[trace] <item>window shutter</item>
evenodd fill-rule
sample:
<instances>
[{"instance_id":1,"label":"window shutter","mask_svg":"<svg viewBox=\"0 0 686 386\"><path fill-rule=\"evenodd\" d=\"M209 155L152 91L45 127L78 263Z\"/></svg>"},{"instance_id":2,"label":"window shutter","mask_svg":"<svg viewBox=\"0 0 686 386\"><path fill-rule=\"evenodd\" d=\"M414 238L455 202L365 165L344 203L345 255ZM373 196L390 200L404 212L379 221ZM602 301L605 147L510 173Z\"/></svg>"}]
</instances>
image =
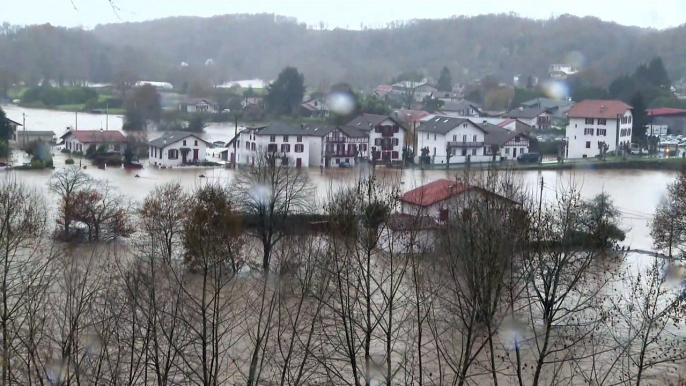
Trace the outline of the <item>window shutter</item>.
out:
<instances>
[{"instance_id":1,"label":"window shutter","mask_svg":"<svg viewBox=\"0 0 686 386\"><path fill-rule=\"evenodd\" d=\"M379 138L375 138L375 145L380 146L381 144L381 139Z\"/></svg>"}]
</instances>

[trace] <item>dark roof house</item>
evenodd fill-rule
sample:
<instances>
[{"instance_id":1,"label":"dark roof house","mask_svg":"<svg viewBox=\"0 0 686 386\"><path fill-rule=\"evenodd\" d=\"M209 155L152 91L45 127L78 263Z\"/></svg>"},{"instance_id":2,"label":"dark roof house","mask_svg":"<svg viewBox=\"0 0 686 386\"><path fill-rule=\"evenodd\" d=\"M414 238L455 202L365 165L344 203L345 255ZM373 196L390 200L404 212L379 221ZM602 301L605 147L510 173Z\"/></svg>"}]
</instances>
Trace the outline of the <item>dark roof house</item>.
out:
<instances>
[{"instance_id":1,"label":"dark roof house","mask_svg":"<svg viewBox=\"0 0 686 386\"><path fill-rule=\"evenodd\" d=\"M466 118L461 118L441 116L437 116L433 118L420 124L417 129L419 131L440 134L446 134L455 128L465 123L472 125L478 129L485 132L483 128L475 124L470 120Z\"/></svg>"},{"instance_id":2,"label":"dark roof house","mask_svg":"<svg viewBox=\"0 0 686 386\"><path fill-rule=\"evenodd\" d=\"M519 107L521 108L514 109L505 114L506 117L515 119L519 118L524 119L532 119L537 117L542 114L546 113L550 114L551 112L544 108L533 107L531 108L527 108Z\"/></svg>"},{"instance_id":3,"label":"dark roof house","mask_svg":"<svg viewBox=\"0 0 686 386\"><path fill-rule=\"evenodd\" d=\"M149 145L158 148L162 148L170 144L172 144L189 137L193 137L207 144L208 142L200 137L198 134L187 132L179 131L165 132L161 137L155 139L149 142Z\"/></svg>"},{"instance_id":4,"label":"dark roof house","mask_svg":"<svg viewBox=\"0 0 686 386\"><path fill-rule=\"evenodd\" d=\"M397 120L395 118L384 115L368 114L363 113L358 116L346 124L346 126L355 127L359 129L368 131L374 128L386 120L390 120L404 129L406 128Z\"/></svg>"}]
</instances>

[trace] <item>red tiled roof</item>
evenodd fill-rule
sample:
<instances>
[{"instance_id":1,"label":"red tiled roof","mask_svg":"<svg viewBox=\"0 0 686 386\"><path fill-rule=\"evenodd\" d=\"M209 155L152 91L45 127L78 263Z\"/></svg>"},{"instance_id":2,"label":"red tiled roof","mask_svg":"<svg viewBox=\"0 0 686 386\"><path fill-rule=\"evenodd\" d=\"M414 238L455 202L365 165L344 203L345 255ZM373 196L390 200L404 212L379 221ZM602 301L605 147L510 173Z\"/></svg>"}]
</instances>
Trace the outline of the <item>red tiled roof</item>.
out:
<instances>
[{"instance_id":1,"label":"red tiled roof","mask_svg":"<svg viewBox=\"0 0 686 386\"><path fill-rule=\"evenodd\" d=\"M593 118L616 119L618 115L623 115L628 110L633 109L630 105L618 100L585 100L576 104L568 111L567 116L571 118Z\"/></svg>"},{"instance_id":2,"label":"red tiled roof","mask_svg":"<svg viewBox=\"0 0 686 386\"><path fill-rule=\"evenodd\" d=\"M111 131L89 130L71 130L64 134L61 138L63 138L71 134L80 142L84 144L93 143L125 143L127 140L125 136L119 131Z\"/></svg>"},{"instance_id":3,"label":"red tiled roof","mask_svg":"<svg viewBox=\"0 0 686 386\"><path fill-rule=\"evenodd\" d=\"M407 192L399 200L403 202L420 206L427 207L436 203L442 201L471 189L470 185L464 183L446 179L440 179Z\"/></svg>"},{"instance_id":4,"label":"red tiled roof","mask_svg":"<svg viewBox=\"0 0 686 386\"><path fill-rule=\"evenodd\" d=\"M651 116L657 116L680 115L686 115L686 110L673 108L668 108L662 107L664 108L658 108L648 109L646 110L648 115Z\"/></svg>"},{"instance_id":5,"label":"red tiled roof","mask_svg":"<svg viewBox=\"0 0 686 386\"><path fill-rule=\"evenodd\" d=\"M506 119L506 120L498 124L497 126L502 127L504 127L510 124L511 123L516 121L516 119Z\"/></svg>"}]
</instances>

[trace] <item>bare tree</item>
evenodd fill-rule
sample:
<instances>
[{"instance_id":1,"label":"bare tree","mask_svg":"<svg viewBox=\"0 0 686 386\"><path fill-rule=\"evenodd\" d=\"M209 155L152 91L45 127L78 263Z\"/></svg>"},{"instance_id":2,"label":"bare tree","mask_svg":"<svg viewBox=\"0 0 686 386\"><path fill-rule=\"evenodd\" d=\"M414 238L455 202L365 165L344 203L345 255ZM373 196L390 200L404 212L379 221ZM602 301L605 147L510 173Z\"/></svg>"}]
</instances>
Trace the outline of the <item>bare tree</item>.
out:
<instances>
[{"instance_id":1,"label":"bare tree","mask_svg":"<svg viewBox=\"0 0 686 386\"><path fill-rule=\"evenodd\" d=\"M20 346L26 347L27 340L32 339L35 325L31 316L37 301L43 299L49 280L48 267L55 253L52 247L46 244L45 239L47 235L47 210L44 202L38 193L13 179L7 177L0 182L0 296L2 300L0 311L0 338L2 342L2 385L22 383L14 366L16 358L25 358L22 352L17 351ZM34 376L39 370L35 368L35 362L25 361L26 376ZM32 343L28 343L28 347L35 348Z\"/></svg>"},{"instance_id":2,"label":"bare tree","mask_svg":"<svg viewBox=\"0 0 686 386\"><path fill-rule=\"evenodd\" d=\"M74 219L74 212L77 204L76 197L79 192L90 189L94 183L93 179L84 173L78 167L69 167L55 172L51 177L49 184L50 190L57 195L59 207L57 222L64 240L68 240L71 236L71 226Z\"/></svg>"}]
</instances>

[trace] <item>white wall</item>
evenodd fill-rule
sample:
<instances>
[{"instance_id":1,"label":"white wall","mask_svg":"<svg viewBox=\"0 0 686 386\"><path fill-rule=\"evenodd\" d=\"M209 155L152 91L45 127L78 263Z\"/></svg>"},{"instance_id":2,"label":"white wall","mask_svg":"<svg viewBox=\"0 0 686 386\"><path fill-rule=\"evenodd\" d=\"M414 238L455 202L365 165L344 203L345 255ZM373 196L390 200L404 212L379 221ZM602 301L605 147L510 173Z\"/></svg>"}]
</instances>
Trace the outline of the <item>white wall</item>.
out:
<instances>
[{"instance_id":1,"label":"white wall","mask_svg":"<svg viewBox=\"0 0 686 386\"><path fill-rule=\"evenodd\" d=\"M309 141L309 166L314 167L318 167L324 163L323 159L324 141L324 137L313 136L304 137Z\"/></svg>"},{"instance_id":2,"label":"white wall","mask_svg":"<svg viewBox=\"0 0 686 386\"><path fill-rule=\"evenodd\" d=\"M237 163L242 164L252 164L254 158L261 152L267 152L269 144L277 144L276 154L282 155L281 149L281 145L286 143L290 145L290 151L285 155L290 159L289 166L295 166L298 158L301 160L301 168L311 167L310 160L313 154L311 153L310 146L314 138L319 138L317 137L302 135L302 142L297 142L297 135L288 135L288 142L284 142L284 135L275 135L275 141L271 142L270 135L263 135L246 131L242 131L239 135L237 147L238 147L238 156ZM295 153L295 145L303 145L303 152L299 153ZM252 150L252 143L255 143L255 151L246 149L246 142L250 142ZM233 146L228 147L228 160L230 163L233 150Z\"/></svg>"},{"instance_id":3,"label":"white wall","mask_svg":"<svg viewBox=\"0 0 686 386\"><path fill-rule=\"evenodd\" d=\"M419 150L416 155L417 157L421 156L421 149L425 147L429 148L431 157L436 165L444 164L448 161L446 153L448 142L462 142L466 134L466 143L478 142L483 143L477 147L452 147L453 154L450 159L450 164L455 164L466 163L468 155L471 162L488 162L492 158L489 156L485 156L485 133L474 125L475 124L469 121L461 124L447 133L446 135L427 132L419 131L418 146ZM465 149L465 154L463 155L462 149ZM476 141L473 140L476 135Z\"/></svg>"},{"instance_id":4,"label":"white wall","mask_svg":"<svg viewBox=\"0 0 686 386\"><path fill-rule=\"evenodd\" d=\"M166 167L183 165L183 156L181 150L182 147L191 149L187 155L187 163L195 162L194 154L194 150L198 149L198 155L197 162L206 162L207 146L205 142L197 138L191 136L181 140L168 144L163 148L157 148L157 156L155 156L155 147L151 146L149 148L149 164L159 166L164 166ZM169 159L169 150L178 150L178 159ZM184 139L186 142L185 146L183 143Z\"/></svg>"},{"instance_id":5,"label":"white wall","mask_svg":"<svg viewBox=\"0 0 686 386\"><path fill-rule=\"evenodd\" d=\"M394 133L392 138L398 138L398 145L393 146L393 151L398 151L398 157L395 159L390 159L393 161L402 161L402 150L404 146L405 142L405 131L400 125L398 133ZM369 132L369 140L368 147L369 159L371 160L372 157L371 150L372 147L380 147L375 145L375 140L378 138L389 138L387 137L383 137L381 133L377 133L374 127ZM378 125L381 126L392 126L397 124L390 119L386 119Z\"/></svg>"},{"instance_id":6,"label":"white wall","mask_svg":"<svg viewBox=\"0 0 686 386\"><path fill-rule=\"evenodd\" d=\"M568 146L566 158L592 158L599 154L598 141L605 141L609 146L608 151L616 151L617 135L617 119L606 119L606 125L598 125L598 118L594 119L594 124L585 124L585 118L571 118L566 130ZM619 137L619 143L631 143L631 137L630 130L633 124L627 120L627 123L620 123L620 136L623 130L628 133ZM597 129L606 129L606 136L597 136ZM630 110L627 110L623 116L627 118L632 117ZM593 129L593 135L585 133L585 129ZM591 144L587 148L587 142Z\"/></svg>"},{"instance_id":7,"label":"white wall","mask_svg":"<svg viewBox=\"0 0 686 386\"><path fill-rule=\"evenodd\" d=\"M101 144L83 144L79 141L78 141L74 135L70 135L65 138L65 143L64 147L74 152L82 151L85 155L89 147L93 146L97 150ZM118 144L107 143L107 151L115 151L119 152L123 154L126 148L126 144L122 143ZM115 150L115 145L119 145L119 150Z\"/></svg>"}]
</instances>

